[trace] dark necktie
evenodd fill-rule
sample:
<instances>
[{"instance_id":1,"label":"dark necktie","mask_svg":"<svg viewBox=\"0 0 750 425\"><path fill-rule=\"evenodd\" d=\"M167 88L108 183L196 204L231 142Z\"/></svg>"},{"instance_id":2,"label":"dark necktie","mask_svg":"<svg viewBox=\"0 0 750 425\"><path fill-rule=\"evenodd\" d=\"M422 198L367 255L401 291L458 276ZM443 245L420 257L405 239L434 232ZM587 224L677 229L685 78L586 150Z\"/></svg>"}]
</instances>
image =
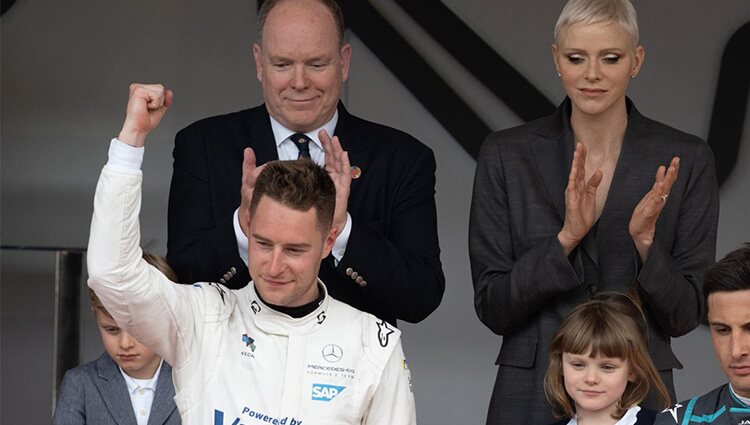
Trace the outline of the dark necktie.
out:
<instances>
[{"instance_id":1,"label":"dark necktie","mask_svg":"<svg viewBox=\"0 0 750 425\"><path fill-rule=\"evenodd\" d=\"M294 133L290 138L292 142L296 145L299 151L299 155L298 158L306 158L311 159L309 144L311 140L309 137L304 134L298 133Z\"/></svg>"}]
</instances>

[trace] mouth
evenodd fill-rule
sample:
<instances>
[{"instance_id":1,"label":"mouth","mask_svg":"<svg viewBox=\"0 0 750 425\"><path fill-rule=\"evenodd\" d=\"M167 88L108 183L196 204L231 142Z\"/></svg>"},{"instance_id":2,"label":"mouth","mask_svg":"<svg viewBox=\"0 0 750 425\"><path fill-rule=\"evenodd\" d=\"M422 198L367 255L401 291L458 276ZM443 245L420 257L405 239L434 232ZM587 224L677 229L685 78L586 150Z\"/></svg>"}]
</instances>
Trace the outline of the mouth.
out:
<instances>
[{"instance_id":1,"label":"mouth","mask_svg":"<svg viewBox=\"0 0 750 425\"><path fill-rule=\"evenodd\" d=\"M598 97L602 96L607 93L607 90L603 89L595 88L579 88L581 89L577 89L585 96L590 97Z\"/></svg>"},{"instance_id":2,"label":"mouth","mask_svg":"<svg viewBox=\"0 0 750 425\"><path fill-rule=\"evenodd\" d=\"M595 397L600 395L604 393L603 391L587 390L580 390L580 392L589 397Z\"/></svg>"},{"instance_id":3,"label":"mouth","mask_svg":"<svg viewBox=\"0 0 750 425\"><path fill-rule=\"evenodd\" d=\"M281 287L290 283L292 282L289 280L270 279L265 277L261 278L268 286L273 287Z\"/></svg>"},{"instance_id":4,"label":"mouth","mask_svg":"<svg viewBox=\"0 0 750 425\"><path fill-rule=\"evenodd\" d=\"M734 375L741 376L750 376L750 365L730 365L730 369Z\"/></svg>"},{"instance_id":5,"label":"mouth","mask_svg":"<svg viewBox=\"0 0 750 425\"><path fill-rule=\"evenodd\" d=\"M125 362L128 362L133 361L137 359L139 355L137 354L120 354L119 353L118 358Z\"/></svg>"}]
</instances>

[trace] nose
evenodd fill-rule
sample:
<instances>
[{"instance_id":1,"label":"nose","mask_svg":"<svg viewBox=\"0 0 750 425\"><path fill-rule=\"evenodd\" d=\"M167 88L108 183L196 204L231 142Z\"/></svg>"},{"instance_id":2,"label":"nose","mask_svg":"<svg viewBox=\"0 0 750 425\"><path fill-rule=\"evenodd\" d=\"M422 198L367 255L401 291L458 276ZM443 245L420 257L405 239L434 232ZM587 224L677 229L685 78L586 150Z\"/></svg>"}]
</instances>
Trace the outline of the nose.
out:
<instances>
[{"instance_id":1,"label":"nose","mask_svg":"<svg viewBox=\"0 0 750 425\"><path fill-rule=\"evenodd\" d=\"M282 273L284 268L283 253L279 250L274 250L271 256L269 264L268 272L269 276L278 276Z\"/></svg>"},{"instance_id":2,"label":"nose","mask_svg":"<svg viewBox=\"0 0 750 425\"><path fill-rule=\"evenodd\" d=\"M308 80L306 66L303 64L296 64L293 69L292 84L292 88L299 90L304 89L308 87Z\"/></svg>"},{"instance_id":3,"label":"nose","mask_svg":"<svg viewBox=\"0 0 750 425\"><path fill-rule=\"evenodd\" d=\"M596 81L600 80L600 72L599 65L598 61L594 60L590 60L587 67L586 72L586 79L590 81Z\"/></svg>"},{"instance_id":4,"label":"nose","mask_svg":"<svg viewBox=\"0 0 750 425\"><path fill-rule=\"evenodd\" d=\"M596 368L591 367L587 369L585 377L585 382L588 384L592 385L598 383L598 374Z\"/></svg>"},{"instance_id":5,"label":"nose","mask_svg":"<svg viewBox=\"0 0 750 425\"><path fill-rule=\"evenodd\" d=\"M129 333L122 331L120 335L120 338L119 343L121 348L125 349L129 349L135 346L136 341Z\"/></svg>"},{"instance_id":6,"label":"nose","mask_svg":"<svg viewBox=\"0 0 750 425\"><path fill-rule=\"evenodd\" d=\"M734 359L738 360L743 358L747 356L750 351L750 336L749 336L741 330L732 334L731 341L731 354Z\"/></svg>"}]
</instances>

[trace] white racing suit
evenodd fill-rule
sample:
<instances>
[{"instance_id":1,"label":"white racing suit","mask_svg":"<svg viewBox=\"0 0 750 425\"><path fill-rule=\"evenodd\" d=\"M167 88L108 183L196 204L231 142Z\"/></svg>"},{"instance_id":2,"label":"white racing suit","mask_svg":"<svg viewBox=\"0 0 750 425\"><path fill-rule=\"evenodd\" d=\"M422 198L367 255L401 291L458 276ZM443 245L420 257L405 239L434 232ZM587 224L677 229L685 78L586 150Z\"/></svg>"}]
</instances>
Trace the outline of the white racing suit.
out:
<instances>
[{"instance_id":1,"label":"white racing suit","mask_svg":"<svg viewBox=\"0 0 750 425\"><path fill-rule=\"evenodd\" d=\"M387 323L329 297L327 293L317 309L303 318L295 319L267 307L258 297L252 284L234 292L216 283L174 284L141 258L139 220L142 175L140 171L106 165L97 185L88 254L89 284L118 324L172 365L176 393L175 401L185 425L300 425L375 424L392 425L416 423L410 373L402 350L399 331Z\"/></svg>"}]
</instances>

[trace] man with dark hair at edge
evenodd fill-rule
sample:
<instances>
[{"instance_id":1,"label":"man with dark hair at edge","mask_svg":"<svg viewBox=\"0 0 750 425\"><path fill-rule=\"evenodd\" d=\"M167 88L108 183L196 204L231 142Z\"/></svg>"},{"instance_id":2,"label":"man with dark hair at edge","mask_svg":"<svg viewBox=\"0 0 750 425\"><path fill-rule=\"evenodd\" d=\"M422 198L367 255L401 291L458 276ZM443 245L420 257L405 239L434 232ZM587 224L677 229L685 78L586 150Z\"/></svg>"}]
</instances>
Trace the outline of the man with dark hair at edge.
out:
<instances>
[{"instance_id":1,"label":"man with dark hair at edge","mask_svg":"<svg viewBox=\"0 0 750 425\"><path fill-rule=\"evenodd\" d=\"M654 424L659 425L679 424L684 425L706 424L721 425L750 425L750 242L730 253L710 268L706 273L703 288L712 342L717 359L729 382L707 393L676 404L658 415Z\"/></svg>"}]
</instances>

